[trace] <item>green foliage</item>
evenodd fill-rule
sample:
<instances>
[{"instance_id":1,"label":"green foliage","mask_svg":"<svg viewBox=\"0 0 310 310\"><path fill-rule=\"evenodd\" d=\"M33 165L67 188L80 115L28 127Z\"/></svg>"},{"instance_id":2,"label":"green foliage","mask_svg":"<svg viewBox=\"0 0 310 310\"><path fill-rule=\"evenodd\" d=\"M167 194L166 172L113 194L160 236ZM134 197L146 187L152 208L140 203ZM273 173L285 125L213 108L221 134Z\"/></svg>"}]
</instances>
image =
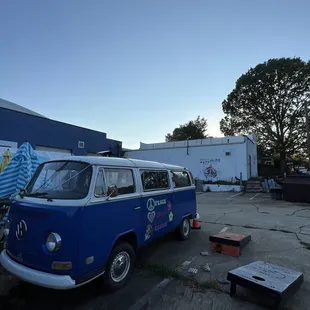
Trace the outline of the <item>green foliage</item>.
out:
<instances>
[{"instance_id":1,"label":"green foliage","mask_svg":"<svg viewBox=\"0 0 310 310\"><path fill-rule=\"evenodd\" d=\"M143 266L143 268L152 272L161 277L162 277L179 280L180 281L185 285L202 289L213 289L217 290L222 291L222 289L220 285L215 281L214 280L200 281L190 276L183 273L179 270L175 268L171 268L171 267L165 264L159 263L150 263Z\"/></svg>"},{"instance_id":2,"label":"green foliage","mask_svg":"<svg viewBox=\"0 0 310 310\"><path fill-rule=\"evenodd\" d=\"M273 177L281 175L281 170L280 168L268 165L258 164L258 175L262 177Z\"/></svg>"},{"instance_id":3,"label":"green foliage","mask_svg":"<svg viewBox=\"0 0 310 310\"><path fill-rule=\"evenodd\" d=\"M220 130L226 135L244 134L250 132L254 132L257 134L258 144L262 153L280 153L282 164L287 156L305 153L306 140L305 119L304 103L310 93L310 62L306 63L299 58L281 58L279 59L271 59L251 69L237 80L235 88L222 103L223 112L227 115L220 122Z\"/></svg>"},{"instance_id":4,"label":"green foliage","mask_svg":"<svg viewBox=\"0 0 310 310\"><path fill-rule=\"evenodd\" d=\"M166 142L177 141L191 140L198 139L203 139L207 137L206 133L207 129L207 121L205 118L198 116L196 120L192 121L189 121L188 123L181 125L173 130L172 134L168 133L165 138L166 138Z\"/></svg>"}]
</instances>

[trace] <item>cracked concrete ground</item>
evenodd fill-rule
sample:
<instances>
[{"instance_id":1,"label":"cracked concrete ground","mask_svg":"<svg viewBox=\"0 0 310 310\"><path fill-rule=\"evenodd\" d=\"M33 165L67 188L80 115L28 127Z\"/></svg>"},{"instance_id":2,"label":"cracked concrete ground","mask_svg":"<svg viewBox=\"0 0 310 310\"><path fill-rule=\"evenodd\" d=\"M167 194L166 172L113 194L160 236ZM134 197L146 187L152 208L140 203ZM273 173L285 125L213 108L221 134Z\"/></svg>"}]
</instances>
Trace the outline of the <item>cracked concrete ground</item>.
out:
<instances>
[{"instance_id":1,"label":"cracked concrete ground","mask_svg":"<svg viewBox=\"0 0 310 310\"><path fill-rule=\"evenodd\" d=\"M178 269L182 275L193 280L189 283L175 279L155 294L142 309L154 310L159 309L167 310L180 309L188 310L209 309L215 310L224 309L241 309L254 310L263 309L270 304L270 299L258 296L238 287L236 297L232 298L228 295L229 285L225 284L219 286L222 291L211 289L202 289L192 283L216 282L220 279L225 279L228 271L235 268L257 260L262 260L299 271L304 272L304 282L298 292L289 299L283 303L282 309L293 310L310 309L310 251L306 248L310 248L310 205L300 204L293 204L281 201L272 201L269 196L264 194L236 196L232 193L206 193L197 195L198 211L201 216L201 230L191 232L189 240L182 242L177 242L174 235L167 236L145 248L139 253L140 261L137 265L134 276L125 288L113 294L107 294L102 290L102 286L99 280L69 292L60 292L48 290L23 283L8 274L0 268L0 309L8 310L13 309L29 310L40 309L78 310L103 309L128 309L153 289L156 285L162 281L162 277L141 269L141 265L163 265ZM252 235L252 240L243 251L239 258L235 258L210 252L209 236L218 232L228 226L228 232L236 232ZM190 276L188 272L189 267L198 269L197 276ZM202 268L205 264L209 265L211 272L204 272ZM210 255L206 256L199 255L203 251L208 251ZM181 265L186 261L191 263L186 267Z\"/></svg>"},{"instance_id":2,"label":"cracked concrete ground","mask_svg":"<svg viewBox=\"0 0 310 310\"><path fill-rule=\"evenodd\" d=\"M233 193L205 193L197 196L198 208L202 229L198 231L192 231L191 236L188 241L181 243L170 240L162 240L159 245L154 245L147 260L151 264L165 264L172 268L179 268L185 276L194 278L196 282L203 283L209 281L213 282L226 278L227 272L235 268L258 260L262 260L304 273L304 282L298 291L287 300L282 303L282 309L310 309L310 253L308 249L310 244L310 205L304 204L295 204L282 201L271 200L268 194L248 194L232 197ZM258 296L238 286L237 297L232 299L228 296L229 284L220 285L222 292L209 291L201 293L172 282L162 297L156 299L151 302L148 309L238 309L262 309L271 305L269 299L262 296ZM218 232L227 226L228 232L235 232L252 235L252 240L243 251L239 258L232 257L210 252L209 236ZM189 267L198 269L198 273L194 277L189 275L188 271ZM207 263L212 272L204 272L203 267ZM201 251L209 251L209 256L200 256ZM182 268L183 261L191 261L190 265Z\"/></svg>"}]
</instances>

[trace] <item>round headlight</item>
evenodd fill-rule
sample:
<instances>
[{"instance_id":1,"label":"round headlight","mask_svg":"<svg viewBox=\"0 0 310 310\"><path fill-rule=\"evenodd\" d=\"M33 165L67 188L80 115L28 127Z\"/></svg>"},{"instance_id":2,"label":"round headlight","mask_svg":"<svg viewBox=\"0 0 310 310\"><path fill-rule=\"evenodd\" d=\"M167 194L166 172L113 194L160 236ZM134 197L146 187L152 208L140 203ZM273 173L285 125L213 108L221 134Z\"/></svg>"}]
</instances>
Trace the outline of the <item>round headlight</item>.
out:
<instances>
[{"instance_id":1,"label":"round headlight","mask_svg":"<svg viewBox=\"0 0 310 310\"><path fill-rule=\"evenodd\" d=\"M8 236L10 227L10 222L8 219L5 223L4 227L3 232L5 236Z\"/></svg>"},{"instance_id":2,"label":"round headlight","mask_svg":"<svg viewBox=\"0 0 310 310\"><path fill-rule=\"evenodd\" d=\"M53 232L48 235L46 242L47 249L51 252L55 252L59 250L61 246L61 237L56 233Z\"/></svg>"}]
</instances>

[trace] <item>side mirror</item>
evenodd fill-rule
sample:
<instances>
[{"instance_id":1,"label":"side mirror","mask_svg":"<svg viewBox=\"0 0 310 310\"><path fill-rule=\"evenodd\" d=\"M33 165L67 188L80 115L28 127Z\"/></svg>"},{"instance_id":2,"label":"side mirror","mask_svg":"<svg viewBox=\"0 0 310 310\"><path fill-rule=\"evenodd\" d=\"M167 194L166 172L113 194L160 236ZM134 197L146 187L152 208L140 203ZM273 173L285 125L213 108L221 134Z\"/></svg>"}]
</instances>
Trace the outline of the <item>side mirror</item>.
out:
<instances>
[{"instance_id":1,"label":"side mirror","mask_svg":"<svg viewBox=\"0 0 310 310\"><path fill-rule=\"evenodd\" d=\"M117 196L118 194L118 189L116 185L110 185L108 188L108 189L107 193L108 197L112 197L112 198Z\"/></svg>"}]
</instances>

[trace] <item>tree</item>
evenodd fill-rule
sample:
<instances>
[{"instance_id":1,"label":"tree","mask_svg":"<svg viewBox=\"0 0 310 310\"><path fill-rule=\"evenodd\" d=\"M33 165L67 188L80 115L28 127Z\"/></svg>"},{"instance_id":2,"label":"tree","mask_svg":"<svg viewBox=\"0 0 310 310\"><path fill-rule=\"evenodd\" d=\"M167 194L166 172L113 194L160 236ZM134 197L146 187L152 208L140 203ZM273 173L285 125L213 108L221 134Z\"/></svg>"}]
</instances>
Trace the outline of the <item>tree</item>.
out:
<instances>
[{"instance_id":1,"label":"tree","mask_svg":"<svg viewBox=\"0 0 310 310\"><path fill-rule=\"evenodd\" d=\"M207 129L207 121L205 118L198 116L196 120L192 121L189 121L188 123L181 125L178 127L174 129L172 134L168 133L165 138L166 138L166 142L177 141L190 140L199 139L203 139L207 137L206 133Z\"/></svg>"},{"instance_id":2,"label":"tree","mask_svg":"<svg viewBox=\"0 0 310 310\"><path fill-rule=\"evenodd\" d=\"M250 132L256 132L258 144L266 151L272 150L280 155L282 172L285 168L285 159L299 153L304 152L306 144L305 116L304 105L305 100L309 97L310 91L310 62L306 63L299 58L282 58L278 59L271 59L250 69L237 80L234 90L229 94L222 104L223 111L226 115L220 122L220 130L226 135L244 134Z\"/></svg>"}]
</instances>

